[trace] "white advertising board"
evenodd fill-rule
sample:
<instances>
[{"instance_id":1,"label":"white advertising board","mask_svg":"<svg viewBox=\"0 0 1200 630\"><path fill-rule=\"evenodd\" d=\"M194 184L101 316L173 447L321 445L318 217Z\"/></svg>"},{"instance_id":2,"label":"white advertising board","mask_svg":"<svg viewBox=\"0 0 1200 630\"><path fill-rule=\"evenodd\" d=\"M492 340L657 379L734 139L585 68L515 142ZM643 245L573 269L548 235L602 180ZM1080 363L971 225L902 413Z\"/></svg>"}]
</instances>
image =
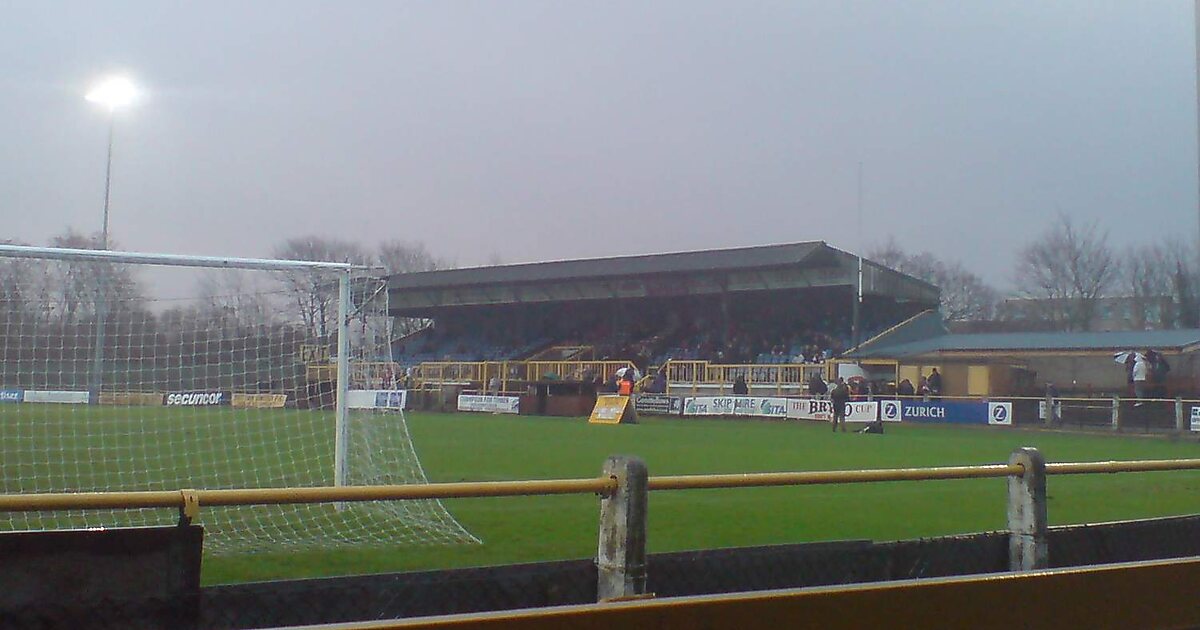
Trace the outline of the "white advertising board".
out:
<instances>
[{"instance_id":1,"label":"white advertising board","mask_svg":"<svg viewBox=\"0 0 1200 630\"><path fill-rule=\"evenodd\" d=\"M787 398L779 397L724 396L726 397L689 397L684 400L684 415L729 416L746 416L783 418L787 417Z\"/></svg>"},{"instance_id":2,"label":"white advertising board","mask_svg":"<svg viewBox=\"0 0 1200 630\"><path fill-rule=\"evenodd\" d=\"M29 403L48 403L71 404L87 404L89 401L89 393L85 391L38 391L26 390L24 394L24 402Z\"/></svg>"},{"instance_id":3,"label":"white advertising board","mask_svg":"<svg viewBox=\"0 0 1200 630\"><path fill-rule=\"evenodd\" d=\"M457 400L457 411L515 414L519 413L519 397L509 396L479 395L460 395Z\"/></svg>"},{"instance_id":4,"label":"white advertising board","mask_svg":"<svg viewBox=\"0 0 1200 630\"><path fill-rule=\"evenodd\" d=\"M999 425L1012 426L1012 402L988 402L988 424L993 425Z\"/></svg>"},{"instance_id":5,"label":"white advertising board","mask_svg":"<svg viewBox=\"0 0 1200 630\"><path fill-rule=\"evenodd\" d=\"M406 405L406 390L348 390L347 395L347 407L353 409L403 409Z\"/></svg>"},{"instance_id":6,"label":"white advertising board","mask_svg":"<svg viewBox=\"0 0 1200 630\"><path fill-rule=\"evenodd\" d=\"M788 400L787 418L824 421L831 421L833 414L833 403L825 399L800 398ZM879 405L877 401L852 401L846 404L846 422L873 422L878 419Z\"/></svg>"}]
</instances>

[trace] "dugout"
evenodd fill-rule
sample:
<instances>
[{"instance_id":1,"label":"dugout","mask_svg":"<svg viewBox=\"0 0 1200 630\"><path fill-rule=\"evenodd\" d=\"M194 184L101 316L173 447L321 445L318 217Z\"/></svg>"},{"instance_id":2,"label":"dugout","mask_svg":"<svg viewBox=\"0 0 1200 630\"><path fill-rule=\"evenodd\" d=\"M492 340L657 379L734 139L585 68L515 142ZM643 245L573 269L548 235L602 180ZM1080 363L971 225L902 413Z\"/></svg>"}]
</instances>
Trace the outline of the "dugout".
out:
<instances>
[{"instance_id":1,"label":"dugout","mask_svg":"<svg viewBox=\"0 0 1200 630\"><path fill-rule=\"evenodd\" d=\"M852 330L860 258L820 241L713 250L518 264L401 274L388 279L389 311L392 316L433 321L432 327L395 343L396 361L408 364L456 361L504 361L530 359L555 348L585 349L596 360L630 360L643 370L672 355L652 346L681 326L702 326L717 332L717 347L732 348L731 333L740 327L765 335L803 320L829 331L843 348L938 304L938 288L868 260L862 261L862 296L859 330ZM755 355L725 358L728 363L758 363ZM621 340L614 331L630 332ZM580 376L559 374L560 379Z\"/></svg>"},{"instance_id":2,"label":"dugout","mask_svg":"<svg viewBox=\"0 0 1200 630\"><path fill-rule=\"evenodd\" d=\"M935 310L919 315L868 341L846 357L851 360L895 362L897 379L909 378L914 384L937 366L944 377L944 394L950 396L1041 396L1047 382L1053 382L1061 395L1128 394L1126 369L1113 361L1113 353L1129 350L1153 349L1166 357L1172 368L1166 381L1166 397L1200 395L1200 354L1200 329L1137 331L1085 332L1030 332L951 334Z\"/></svg>"}]
</instances>

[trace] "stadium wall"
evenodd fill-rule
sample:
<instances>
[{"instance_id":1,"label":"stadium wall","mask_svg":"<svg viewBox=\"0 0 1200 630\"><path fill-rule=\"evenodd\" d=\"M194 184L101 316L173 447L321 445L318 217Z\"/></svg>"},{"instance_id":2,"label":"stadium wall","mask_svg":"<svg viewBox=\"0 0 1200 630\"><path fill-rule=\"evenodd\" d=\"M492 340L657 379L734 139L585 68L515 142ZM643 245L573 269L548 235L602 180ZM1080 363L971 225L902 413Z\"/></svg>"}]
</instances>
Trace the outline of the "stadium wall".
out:
<instances>
[{"instance_id":1,"label":"stadium wall","mask_svg":"<svg viewBox=\"0 0 1200 630\"><path fill-rule=\"evenodd\" d=\"M594 603L598 576L593 559L453 570L214 586L201 589L201 627L242 628L341 622L369 619L386 619ZM659 598L967 575L1000 573L1008 570L1009 536L1005 531L888 542L857 540L649 554L647 561L647 591ZM1057 568L1117 562L1200 556L1200 515L1159 519L1049 528L1050 565Z\"/></svg>"}]
</instances>

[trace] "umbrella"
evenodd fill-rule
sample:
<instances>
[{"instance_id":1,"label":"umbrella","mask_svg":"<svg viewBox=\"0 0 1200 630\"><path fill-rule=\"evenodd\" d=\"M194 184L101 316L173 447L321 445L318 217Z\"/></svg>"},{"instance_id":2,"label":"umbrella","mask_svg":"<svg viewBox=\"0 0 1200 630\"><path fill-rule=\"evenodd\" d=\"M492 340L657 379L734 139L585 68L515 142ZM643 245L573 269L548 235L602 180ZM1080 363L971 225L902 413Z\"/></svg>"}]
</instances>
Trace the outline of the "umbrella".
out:
<instances>
[{"instance_id":1,"label":"umbrella","mask_svg":"<svg viewBox=\"0 0 1200 630\"><path fill-rule=\"evenodd\" d=\"M1128 351L1123 351L1114 353L1113 358L1116 363L1121 364L1126 364L1131 357L1135 360L1144 359L1140 352L1130 350Z\"/></svg>"},{"instance_id":2,"label":"umbrella","mask_svg":"<svg viewBox=\"0 0 1200 630\"><path fill-rule=\"evenodd\" d=\"M625 374L630 368L628 367L623 367L621 368L620 368L615 371L615 375L618 377L623 377Z\"/></svg>"}]
</instances>

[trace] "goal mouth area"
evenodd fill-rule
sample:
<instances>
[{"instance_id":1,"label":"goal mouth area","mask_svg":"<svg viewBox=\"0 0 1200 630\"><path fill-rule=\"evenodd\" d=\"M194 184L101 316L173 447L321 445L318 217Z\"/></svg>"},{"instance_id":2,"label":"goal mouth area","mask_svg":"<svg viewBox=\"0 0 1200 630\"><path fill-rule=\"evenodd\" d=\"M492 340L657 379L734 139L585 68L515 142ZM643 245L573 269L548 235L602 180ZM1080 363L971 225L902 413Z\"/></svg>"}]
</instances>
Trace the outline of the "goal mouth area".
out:
<instances>
[{"instance_id":1,"label":"goal mouth area","mask_svg":"<svg viewBox=\"0 0 1200 630\"><path fill-rule=\"evenodd\" d=\"M0 345L0 493L24 493L245 488L427 483L401 406L380 410L350 405L351 391L387 390L384 402L404 396L393 375L404 371L390 362L392 326L381 281L353 265L0 246ZM355 546L479 544L437 500L306 506L202 507L198 521L207 531L206 549L216 554ZM172 511L146 509L0 514L0 530L21 530L165 525L178 519ZM388 369L357 369L371 363Z\"/></svg>"}]
</instances>

